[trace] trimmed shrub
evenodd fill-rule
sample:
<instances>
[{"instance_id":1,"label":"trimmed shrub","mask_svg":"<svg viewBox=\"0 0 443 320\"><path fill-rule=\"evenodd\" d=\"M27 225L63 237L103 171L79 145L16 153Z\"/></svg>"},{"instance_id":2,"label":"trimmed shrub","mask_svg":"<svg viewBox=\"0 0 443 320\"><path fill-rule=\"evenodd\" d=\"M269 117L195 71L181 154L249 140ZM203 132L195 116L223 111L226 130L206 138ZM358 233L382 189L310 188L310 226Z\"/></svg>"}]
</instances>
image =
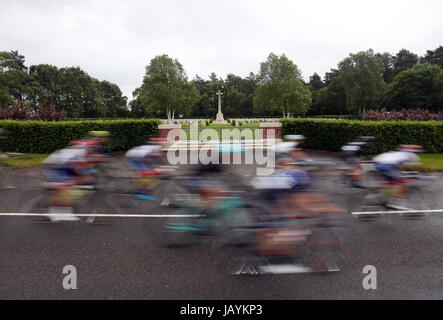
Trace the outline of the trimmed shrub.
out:
<instances>
[{"instance_id":1,"label":"trimmed shrub","mask_svg":"<svg viewBox=\"0 0 443 320\"><path fill-rule=\"evenodd\" d=\"M110 135L109 139L105 146L105 150L112 151L126 150L134 146L145 144L147 139L158 136L158 126L162 121L154 120L120 120L98 121L63 121L57 122L0 120L0 127L8 130L8 137L4 151L10 151L28 153L50 153L56 150L66 147L70 141L85 137L90 130L104 130L109 131Z\"/></svg>"},{"instance_id":2,"label":"trimmed shrub","mask_svg":"<svg viewBox=\"0 0 443 320\"><path fill-rule=\"evenodd\" d=\"M324 119L339 119L356 120L360 120L361 118L360 116L356 115L306 115L299 118L305 118Z\"/></svg>"},{"instance_id":3,"label":"trimmed shrub","mask_svg":"<svg viewBox=\"0 0 443 320\"><path fill-rule=\"evenodd\" d=\"M353 141L360 136L373 136L376 138L374 143L367 151L368 154L376 154L392 150L399 144L417 144L422 146L426 152L433 152L431 153L443 152L443 122L434 122L394 121L365 121L321 119L282 119L282 135L291 134L301 134L305 136L304 148L331 151L339 151L342 146L349 142Z\"/></svg>"}]
</instances>

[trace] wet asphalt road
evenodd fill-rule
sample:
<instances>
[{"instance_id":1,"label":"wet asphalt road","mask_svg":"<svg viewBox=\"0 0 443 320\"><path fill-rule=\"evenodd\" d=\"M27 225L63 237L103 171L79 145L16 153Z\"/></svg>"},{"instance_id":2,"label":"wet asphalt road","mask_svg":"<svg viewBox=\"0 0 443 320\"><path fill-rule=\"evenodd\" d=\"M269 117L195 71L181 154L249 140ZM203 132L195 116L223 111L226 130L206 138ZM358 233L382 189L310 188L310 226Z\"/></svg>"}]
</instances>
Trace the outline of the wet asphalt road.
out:
<instances>
[{"instance_id":1,"label":"wet asphalt road","mask_svg":"<svg viewBox=\"0 0 443 320\"><path fill-rule=\"evenodd\" d=\"M26 217L0 217L0 299L443 299L443 214L433 214L417 220L388 216L371 221L364 221L348 215L334 232L341 242L341 249L337 255L341 272L318 274L265 275L257 276L243 275L237 276L226 274L214 264L215 254L206 242L187 248L165 248L158 244L163 218L127 218L107 220L108 224L89 224L83 221L57 224L38 223ZM5 212L15 212L41 178L38 171L17 176L15 180L20 187L14 190L1 190L0 201ZM68 264L77 268L77 290L67 290L63 289L63 268ZM366 265L374 265L377 271L377 289L365 290L362 283L365 276L362 271ZM337 199L337 203L351 202L357 197L350 195L344 200Z\"/></svg>"}]
</instances>

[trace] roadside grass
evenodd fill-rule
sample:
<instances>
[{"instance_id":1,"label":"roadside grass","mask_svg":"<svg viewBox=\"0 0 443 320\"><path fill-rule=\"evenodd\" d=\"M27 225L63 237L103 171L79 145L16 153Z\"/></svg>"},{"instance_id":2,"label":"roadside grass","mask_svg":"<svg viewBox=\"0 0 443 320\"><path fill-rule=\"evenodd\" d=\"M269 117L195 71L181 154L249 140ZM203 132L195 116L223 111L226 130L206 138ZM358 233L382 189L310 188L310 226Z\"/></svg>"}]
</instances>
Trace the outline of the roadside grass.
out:
<instances>
[{"instance_id":1,"label":"roadside grass","mask_svg":"<svg viewBox=\"0 0 443 320\"><path fill-rule=\"evenodd\" d=\"M443 153L426 153L422 154L419 154L420 159L422 164L422 166L416 167L408 167L404 166L403 165L402 170L410 170L424 172L430 172L443 171ZM369 155L362 158L365 160L370 160L377 155Z\"/></svg>"},{"instance_id":2,"label":"roadside grass","mask_svg":"<svg viewBox=\"0 0 443 320\"><path fill-rule=\"evenodd\" d=\"M0 162L11 167L22 168L36 166L41 165L43 161L47 158L48 154L39 154L23 153L21 154L7 153L5 158L0 158ZM415 167L409 168L405 167L402 169L408 170L412 170L424 172L437 171L443 172L443 153L426 153L419 155L423 166L419 167ZM370 160L377 155L368 155L363 157L364 160Z\"/></svg>"},{"instance_id":3,"label":"roadside grass","mask_svg":"<svg viewBox=\"0 0 443 320\"><path fill-rule=\"evenodd\" d=\"M6 153L7 157L1 158L0 159L0 163L4 163L6 165L11 167L22 168L36 166L41 165L43 161L47 158L48 154L38 154L24 153L20 154L10 153Z\"/></svg>"},{"instance_id":4,"label":"roadside grass","mask_svg":"<svg viewBox=\"0 0 443 320\"><path fill-rule=\"evenodd\" d=\"M443 171L443 153L429 154L431 153L428 154L422 154L421 153L420 158L423 164L423 168L418 168L417 172L421 169L424 171Z\"/></svg>"}]
</instances>

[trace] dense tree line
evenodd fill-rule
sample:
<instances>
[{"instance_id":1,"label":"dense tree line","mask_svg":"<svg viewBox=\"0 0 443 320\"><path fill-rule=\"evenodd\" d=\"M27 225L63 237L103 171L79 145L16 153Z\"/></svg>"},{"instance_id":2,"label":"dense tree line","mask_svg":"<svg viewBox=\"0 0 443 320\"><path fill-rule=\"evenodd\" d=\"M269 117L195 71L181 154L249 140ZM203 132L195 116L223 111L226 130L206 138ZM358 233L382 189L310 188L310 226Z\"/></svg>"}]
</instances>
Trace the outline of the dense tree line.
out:
<instances>
[{"instance_id":1,"label":"dense tree line","mask_svg":"<svg viewBox=\"0 0 443 320\"><path fill-rule=\"evenodd\" d=\"M229 73L224 80L212 72L207 81L196 75L192 81L188 80L180 64L178 72L182 82L181 86L187 86L190 91L188 95L197 90L199 94L182 106L177 115L188 117L214 117L217 111L217 90L223 91L223 112L226 117L275 116L286 117L305 114L312 115L326 114L331 115L361 115L370 110L378 110L384 107L388 110L413 109L420 108L435 112L443 111L443 47L441 46L433 51L429 50L422 58L404 48L394 55L387 53L376 53L371 49L350 55L338 63L337 68L325 73L323 80L316 72L311 76L308 83L304 82L297 66L284 55L278 56L272 53L260 65L259 74L250 73L246 79ZM149 76L147 72L142 86L134 91L134 99L131 103L132 110L143 116L167 116L160 99L154 109L142 97L150 96L148 82ZM154 58L147 67L147 71L160 60L166 65L165 61L174 61L165 54ZM165 85L176 81L167 77L175 73L165 69L161 78Z\"/></svg>"},{"instance_id":2,"label":"dense tree line","mask_svg":"<svg viewBox=\"0 0 443 320\"><path fill-rule=\"evenodd\" d=\"M400 50L397 54L393 55L389 53L375 53L369 50L350 55L338 64L338 68L326 73L323 82L318 74L311 75L309 83L313 99L309 114L361 114L366 110L377 110L384 107L388 110L412 109L421 108L436 112L443 110L443 45L433 51L429 50L422 58L405 49Z\"/></svg>"},{"instance_id":3,"label":"dense tree line","mask_svg":"<svg viewBox=\"0 0 443 320\"><path fill-rule=\"evenodd\" d=\"M28 68L25 64L25 57L16 51L0 52L0 107L5 107L16 105L31 107L37 110L40 105L50 105L55 106L57 110L66 112L69 117L120 117L128 115L127 98L123 96L119 87L115 84L106 81L100 81L90 76L78 67L58 68L52 65L44 64L33 65Z\"/></svg>"},{"instance_id":4,"label":"dense tree line","mask_svg":"<svg viewBox=\"0 0 443 320\"><path fill-rule=\"evenodd\" d=\"M131 109L139 116L149 116L166 117L172 121L176 115L180 117L209 118L214 117L217 112L218 100L216 93L220 90L223 94L223 113L225 117L246 117L255 115L264 116L281 116L285 117L306 113L311 103L311 93L308 86L303 82L300 71L296 65L284 55L278 56L271 53L265 62L260 64L260 71L256 76L252 71L246 79L229 73L225 79L219 78L215 73L211 73L208 81L196 75L194 79L189 81L180 63L165 55L156 56L146 68L146 72L141 86L133 92L134 100L130 102Z\"/></svg>"},{"instance_id":5,"label":"dense tree line","mask_svg":"<svg viewBox=\"0 0 443 320\"><path fill-rule=\"evenodd\" d=\"M69 117L155 117L172 119L176 117L213 118L217 111L217 90L222 91L223 111L225 118L259 116L287 117L306 114L311 115L327 114L332 115L361 115L368 110L393 110L422 108L436 113L443 110L443 45L434 50L429 50L421 57L403 48L395 55L387 52L375 53L372 49L350 54L322 77L315 72L305 84L298 66L284 55L279 56L272 53L261 63L258 74L250 73L246 78L229 73L224 79L211 72L208 80L196 75L190 81L179 61L164 54L153 58L147 66L141 86L134 90L132 99L128 104L118 85L105 81L100 81L90 76L78 67L58 68L52 65L42 64L26 67L25 58L16 51L0 52L0 106L25 105L38 109L39 105L54 105L58 111L64 110Z\"/></svg>"}]
</instances>

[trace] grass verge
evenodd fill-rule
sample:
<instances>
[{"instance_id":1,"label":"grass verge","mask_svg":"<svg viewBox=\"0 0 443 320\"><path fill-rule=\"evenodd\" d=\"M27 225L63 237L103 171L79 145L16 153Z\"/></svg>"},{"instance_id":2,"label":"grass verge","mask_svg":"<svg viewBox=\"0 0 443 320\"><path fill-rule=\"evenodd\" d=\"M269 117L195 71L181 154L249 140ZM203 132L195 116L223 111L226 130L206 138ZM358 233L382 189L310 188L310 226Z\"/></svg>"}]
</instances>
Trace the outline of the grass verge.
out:
<instances>
[{"instance_id":1,"label":"grass verge","mask_svg":"<svg viewBox=\"0 0 443 320\"><path fill-rule=\"evenodd\" d=\"M18 154L14 154L6 153L7 157L2 158L1 157L0 162L3 163L8 166L13 167L20 168L36 166L41 165L43 161L47 158L48 154L36 154L26 153Z\"/></svg>"},{"instance_id":2,"label":"grass verge","mask_svg":"<svg viewBox=\"0 0 443 320\"><path fill-rule=\"evenodd\" d=\"M406 167L402 167L402 170L410 170L424 172L435 172L439 171L443 172L443 153L425 153L423 154L419 154L420 159L422 164L422 166L418 167L412 167L410 168ZM366 160L370 160L377 155L371 155L369 156L364 156L363 159Z\"/></svg>"}]
</instances>

